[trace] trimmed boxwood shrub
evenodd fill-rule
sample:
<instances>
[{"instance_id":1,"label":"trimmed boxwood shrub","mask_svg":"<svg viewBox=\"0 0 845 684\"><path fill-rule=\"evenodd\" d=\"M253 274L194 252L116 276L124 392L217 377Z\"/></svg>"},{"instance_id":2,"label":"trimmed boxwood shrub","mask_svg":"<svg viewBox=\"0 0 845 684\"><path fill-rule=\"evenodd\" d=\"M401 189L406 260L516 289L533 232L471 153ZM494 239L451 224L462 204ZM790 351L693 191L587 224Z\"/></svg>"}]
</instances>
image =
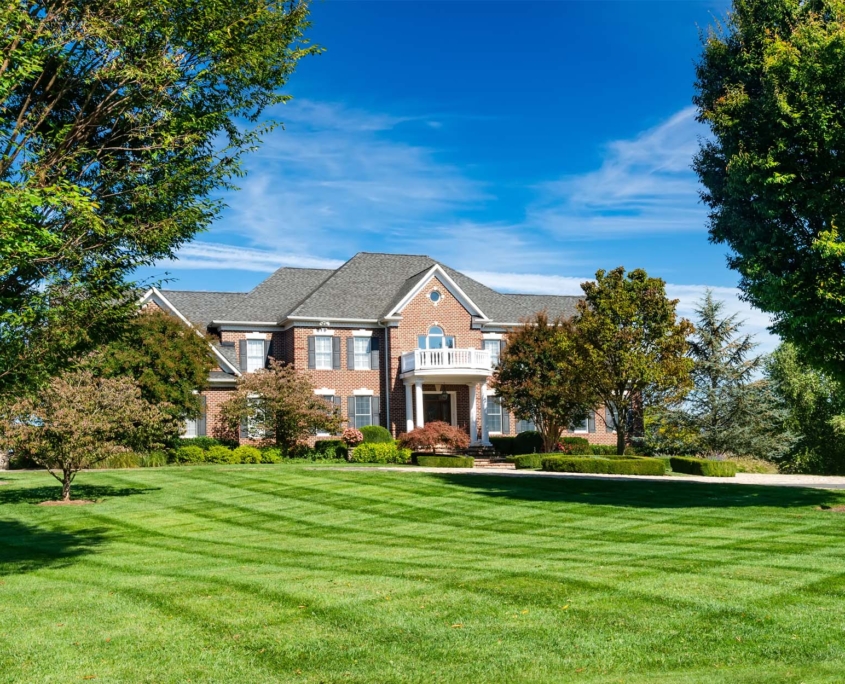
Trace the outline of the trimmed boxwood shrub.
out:
<instances>
[{"instance_id":1,"label":"trimmed boxwood shrub","mask_svg":"<svg viewBox=\"0 0 845 684\"><path fill-rule=\"evenodd\" d=\"M175 455L175 460L179 463L201 463L205 461L205 452L198 446L182 446L177 449Z\"/></svg>"},{"instance_id":2,"label":"trimmed boxwood shrub","mask_svg":"<svg viewBox=\"0 0 845 684\"><path fill-rule=\"evenodd\" d=\"M252 463L254 464L261 463L262 455L261 451L256 447L245 445L243 445L236 448L232 453L232 458L234 463L243 463L247 464Z\"/></svg>"},{"instance_id":3,"label":"trimmed boxwood shrub","mask_svg":"<svg viewBox=\"0 0 845 684\"><path fill-rule=\"evenodd\" d=\"M720 461L689 457L670 457L670 463L673 471L681 473L714 477L734 477L737 471L736 464L730 461Z\"/></svg>"},{"instance_id":4,"label":"trimmed boxwood shrub","mask_svg":"<svg viewBox=\"0 0 845 684\"><path fill-rule=\"evenodd\" d=\"M543 471L560 472L585 473L647 475L664 475L665 467L661 460L648 458L622 459L585 458L562 456L548 456L542 460L542 467Z\"/></svg>"},{"instance_id":5,"label":"trimmed boxwood shrub","mask_svg":"<svg viewBox=\"0 0 845 684\"><path fill-rule=\"evenodd\" d=\"M280 449L275 447L268 447L261 449L261 463L270 464L274 464L281 463L282 459L282 454Z\"/></svg>"},{"instance_id":6,"label":"trimmed boxwood shrub","mask_svg":"<svg viewBox=\"0 0 845 684\"><path fill-rule=\"evenodd\" d=\"M511 436L490 436L489 440L499 456L512 456L517 454L517 437Z\"/></svg>"},{"instance_id":7,"label":"trimmed boxwood shrub","mask_svg":"<svg viewBox=\"0 0 845 684\"><path fill-rule=\"evenodd\" d=\"M411 462L411 450L399 448L395 442L391 441L391 443L372 443L364 442L351 451L349 461L360 463L395 463L406 464Z\"/></svg>"},{"instance_id":8,"label":"trimmed boxwood shrub","mask_svg":"<svg viewBox=\"0 0 845 684\"><path fill-rule=\"evenodd\" d=\"M559 441L558 450L567 455L591 455L592 453L591 445L587 439L582 437L562 437Z\"/></svg>"},{"instance_id":9,"label":"trimmed boxwood shrub","mask_svg":"<svg viewBox=\"0 0 845 684\"><path fill-rule=\"evenodd\" d=\"M542 465L542 459L553 455L552 454L534 453L516 456L508 460L514 463L516 469L539 469Z\"/></svg>"},{"instance_id":10,"label":"trimmed boxwood shrub","mask_svg":"<svg viewBox=\"0 0 845 684\"><path fill-rule=\"evenodd\" d=\"M416 465L427 467L441 467L464 468L474 468L474 458L467 456L447 456L425 455L420 454L415 456Z\"/></svg>"},{"instance_id":11,"label":"trimmed boxwood shrub","mask_svg":"<svg viewBox=\"0 0 845 684\"><path fill-rule=\"evenodd\" d=\"M205 450L213 446L221 445L220 441L214 438L205 436L197 436L199 437L187 438L181 438L177 441L179 446L195 446Z\"/></svg>"},{"instance_id":12,"label":"trimmed boxwood shrub","mask_svg":"<svg viewBox=\"0 0 845 684\"><path fill-rule=\"evenodd\" d=\"M331 459L347 459L348 448L344 441L339 439L326 439L317 441L313 449L312 460Z\"/></svg>"},{"instance_id":13,"label":"trimmed boxwood shrub","mask_svg":"<svg viewBox=\"0 0 845 684\"><path fill-rule=\"evenodd\" d=\"M520 455L525 454L538 453L543 451L543 439L541 433L534 431L523 431L514 437L514 455Z\"/></svg>"},{"instance_id":14,"label":"trimmed boxwood shrub","mask_svg":"<svg viewBox=\"0 0 845 684\"><path fill-rule=\"evenodd\" d=\"M209 448L205 453L205 460L210 463L232 463L233 454L232 450L227 447L221 445L217 445Z\"/></svg>"},{"instance_id":15,"label":"trimmed boxwood shrub","mask_svg":"<svg viewBox=\"0 0 845 684\"><path fill-rule=\"evenodd\" d=\"M600 456L613 456L617 455L617 447L614 445L596 445L594 444L590 446L593 455Z\"/></svg>"},{"instance_id":16,"label":"trimmed boxwood shrub","mask_svg":"<svg viewBox=\"0 0 845 684\"><path fill-rule=\"evenodd\" d=\"M364 443L392 443L394 440L389 430L379 425L371 425L360 428L360 431L363 435L364 439Z\"/></svg>"}]
</instances>

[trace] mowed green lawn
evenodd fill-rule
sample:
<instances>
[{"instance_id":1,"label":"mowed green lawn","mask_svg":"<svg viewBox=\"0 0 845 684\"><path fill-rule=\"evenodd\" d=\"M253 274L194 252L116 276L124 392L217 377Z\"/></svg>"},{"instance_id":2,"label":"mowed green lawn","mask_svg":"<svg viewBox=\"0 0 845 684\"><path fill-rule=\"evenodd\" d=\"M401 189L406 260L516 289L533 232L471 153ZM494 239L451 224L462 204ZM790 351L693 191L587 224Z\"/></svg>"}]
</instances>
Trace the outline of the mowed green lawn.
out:
<instances>
[{"instance_id":1,"label":"mowed green lawn","mask_svg":"<svg viewBox=\"0 0 845 684\"><path fill-rule=\"evenodd\" d=\"M845 504L843 495L818 490L668 482L522 478L282 465L145 469L83 473L74 495L102 499L96 506L46 507L32 505L57 493L47 474L11 472L0 490L0 681L5 682L461 682L845 682L845 514L819 507Z\"/></svg>"}]
</instances>

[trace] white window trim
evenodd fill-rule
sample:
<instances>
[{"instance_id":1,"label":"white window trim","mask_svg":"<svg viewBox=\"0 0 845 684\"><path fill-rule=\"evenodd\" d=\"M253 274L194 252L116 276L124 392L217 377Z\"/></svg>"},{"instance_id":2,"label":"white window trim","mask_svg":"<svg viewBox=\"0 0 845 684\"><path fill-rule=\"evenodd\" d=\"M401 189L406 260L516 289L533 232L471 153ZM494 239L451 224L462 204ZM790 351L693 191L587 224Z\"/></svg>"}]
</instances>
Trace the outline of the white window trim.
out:
<instances>
[{"instance_id":1,"label":"white window trim","mask_svg":"<svg viewBox=\"0 0 845 684\"><path fill-rule=\"evenodd\" d=\"M263 337L247 337L246 340L247 370L248 373L253 373L264 368L266 364L265 348L266 349L265 344L267 340ZM250 368L249 364L250 362L250 342L261 342L261 348L260 361L256 367Z\"/></svg>"},{"instance_id":2,"label":"white window trim","mask_svg":"<svg viewBox=\"0 0 845 684\"><path fill-rule=\"evenodd\" d=\"M363 336L355 334L357 335L353 335L353 370L373 370L372 365L372 357L371 336ZM358 339L367 340L371 343L368 345L369 351L360 354L355 348L355 343ZM366 364L359 366L358 363L358 356L366 356Z\"/></svg>"},{"instance_id":3,"label":"white window trim","mask_svg":"<svg viewBox=\"0 0 845 684\"><path fill-rule=\"evenodd\" d=\"M246 332L244 338L250 340L264 340L268 339L267 333L251 332Z\"/></svg>"},{"instance_id":4,"label":"white window trim","mask_svg":"<svg viewBox=\"0 0 845 684\"><path fill-rule=\"evenodd\" d=\"M372 330L359 329L353 331L353 337L372 337L374 331Z\"/></svg>"},{"instance_id":5,"label":"white window trim","mask_svg":"<svg viewBox=\"0 0 845 684\"><path fill-rule=\"evenodd\" d=\"M316 334L314 342L315 354L314 360L315 370L333 370L333 364L334 342L330 343L328 352L329 358L327 366L320 366L319 361L320 355L325 355L326 351L321 351L317 349L317 343L320 338L330 339L334 336L326 334Z\"/></svg>"},{"instance_id":6,"label":"white window trim","mask_svg":"<svg viewBox=\"0 0 845 684\"><path fill-rule=\"evenodd\" d=\"M574 429L572 430L573 434L589 434L589 417L587 417L584 421L585 425L586 423L586 428L582 428Z\"/></svg>"},{"instance_id":7,"label":"white window trim","mask_svg":"<svg viewBox=\"0 0 845 684\"><path fill-rule=\"evenodd\" d=\"M373 389L360 388L352 391L352 396L374 396L375 393Z\"/></svg>"},{"instance_id":8,"label":"white window trim","mask_svg":"<svg viewBox=\"0 0 845 684\"><path fill-rule=\"evenodd\" d=\"M492 333L488 332L486 333L482 333L482 340L501 340L505 338L505 335L501 333Z\"/></svg>"},{"instance_id":9,"label":"white window trim","mask_svg":"<svg viewBox=\"0 0 845 684\"><path fill-rule=\"evenodd\" d=\"M500 410L500 425L502 424L505 410L501 403L499 395L489 393L486 398L486 404L483 418L486 424L488 411L486 409L489 406L491 401L497 401L498 399ZM488 429L488 435L501 435L504 433L501 429L497 431L490 430Z\"/></svg>"},{"instance_id":10,"label":"white window trim","mask_svg":"<svg viewBox=\"0 0 845 684\"><path fill-rule=\"evenodd\" d=\"M370 398L369 407L369 417L370 423L367 424L372 424L373 416L373 405L372 398L373 394L370 389L366 394L363 394L358 391L353 392L354 397L364 396L368 396ZM355 406L355 412L352 418L352 422L353 426L357 428L358 416L361 415L368 415L366 414L359 414L357 411L357 402L358 401L354 402Z\"/></svg>"},{"instance_id":11,"label":"white window trim","mask_svg":"<svg viewBox=\"0 0 845 684\"><path fill-rule=\"evenodd\" d=\"M320 389L315 389L314 392L315 395L324 396L336 396L336 390L327 388L322 388Z\"/></svg>"}]
</instances>

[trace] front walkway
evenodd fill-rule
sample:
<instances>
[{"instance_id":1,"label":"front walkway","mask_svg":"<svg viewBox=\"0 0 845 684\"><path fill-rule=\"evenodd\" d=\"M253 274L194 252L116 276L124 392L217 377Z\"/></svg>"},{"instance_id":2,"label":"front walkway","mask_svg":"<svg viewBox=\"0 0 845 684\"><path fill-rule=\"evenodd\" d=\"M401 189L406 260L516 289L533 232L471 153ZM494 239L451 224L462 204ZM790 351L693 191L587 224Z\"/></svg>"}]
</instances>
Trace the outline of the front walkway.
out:
<instances>
[{"instance_id":1,"label":"front walkway","mask_svg":"<svg viewBox=\"0 0 845 684\"><path fill-rule=\"evenodd\" d=\"M585 478L590 479L637 480L679 481L747 485L784 486L837 490L845 488L845 476L792 475L778 474L760 474L740 473L733 477L710 477L687 475L672 473L665 476L645 476L593 474L557 473L528 470L505 470L493 468L435 468L412 466L399 466L395 467L378 467L380 471L387 470L399 472L416 472L498 476L505 477Z\"/></svg>"}]
</instances>

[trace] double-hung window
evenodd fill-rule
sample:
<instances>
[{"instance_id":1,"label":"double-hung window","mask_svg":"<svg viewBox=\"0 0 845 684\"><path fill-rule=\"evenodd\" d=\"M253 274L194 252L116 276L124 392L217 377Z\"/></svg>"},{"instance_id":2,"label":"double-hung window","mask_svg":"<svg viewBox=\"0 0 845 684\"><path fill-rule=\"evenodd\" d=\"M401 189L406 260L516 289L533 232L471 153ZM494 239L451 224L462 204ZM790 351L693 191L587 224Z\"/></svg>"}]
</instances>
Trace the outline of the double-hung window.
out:
<instances>
[{"instance_id":1,"label":"double-hung window","mask_svg":"<svg viewBox=\"0 0 845 684\"><path fill-rule=\"evenodd\" d=\"M194 438L198 436L197 419L187 419L185 423L185 429L183 433L182 437L187 438Z\"/></svg>"},{"instance_id":2,"label":"double-hung window","mask_svg":"<svg viewBox=\"0 0 845 684\"><path fill-rule=\"evenodd\" d=\"M354 396L354 424L356 428L368 426L373 424L372 405L372 396Z\"/></svg>"},{"instance_id":3,"label":"double-hung window","mask_svg":"<svg viewBox=\"0 0 845 684\"><path fill-rule=\"evenodd\" d=\"M523 420L521 419L517 421L517 433L529 431L535 431L536 427L532 420Z\"/></svg>"},{"instance_id":4,"label":"double-hung window","mask_svg":"<svg viewBox=\"0 0 845 684\"><path fill-rule=\"evenodd\" d=\"M332 360L333 354L333 338L330 336L317 336L314 338L315 346L315 365L316 369L333 369L333 364Z\"/></svg>"},{"instance_id":5,"label":"double-hung window","mask_svg":"<svg viewBox=\"0 0 845 684\"><path fill-rule=\"evenodd\" d=\"M354 370L371 370L372 346L371 337L353 337L354 351Z\"/></svg>"},{"instance_id":6,"label":"double-hung window","mask_svg":"<svg viewBox=\"0 0 845 684\"><path fill-rule=\"evenodd\" d=\"M252 373L265 367L265 340L261 339L250 339L246 341L247 343L247 372Z\"/></svg>"},{"instance_id":7,"label":"double-hung window","mask_svg":"<svg viewBox=\"0 0 845 684\"><path fill-rule=\"evenodd\" d=\"M487 398L486 419L487 429L488 433L502 433L502 408L500 398L491 396Z\"/></svg>"},{"instance_id":8,"label":"double-hung window","mask_svg":"<svg viewBox=\"0 0 845 684\"><path fill-rule=\"evenodd\" d=\"M495 367L499 363L500 353L502 348L502 344L501 340L495 339L483 341L483 348L490 353L491 366Z\"/></svg>"},{"instance_id":9,"label":"double-hung window","mask_svg":"<svg viewBox=\"0 0 845 684\"><path fill-rule=\"evenodd\" d=\"M327 411L330 415L334 411L335 403L335 396L331 394L319 394L318 397L323 400L327 403ZM322 430L317 430L316 433L317 436L330 436L329 432Z\"/></svg>"},{"instance_id":10,"label":"double-hung window","mask_svg":"<svg viewBox=\"0 0 845 684\"><path fill-rule=\"evenodd\" d=\"M586 416L583 420L578 421L574 421L571 427L571 430L576 433L585 433L589 432L589 420Z\"/></svg>"}]
</instances>

